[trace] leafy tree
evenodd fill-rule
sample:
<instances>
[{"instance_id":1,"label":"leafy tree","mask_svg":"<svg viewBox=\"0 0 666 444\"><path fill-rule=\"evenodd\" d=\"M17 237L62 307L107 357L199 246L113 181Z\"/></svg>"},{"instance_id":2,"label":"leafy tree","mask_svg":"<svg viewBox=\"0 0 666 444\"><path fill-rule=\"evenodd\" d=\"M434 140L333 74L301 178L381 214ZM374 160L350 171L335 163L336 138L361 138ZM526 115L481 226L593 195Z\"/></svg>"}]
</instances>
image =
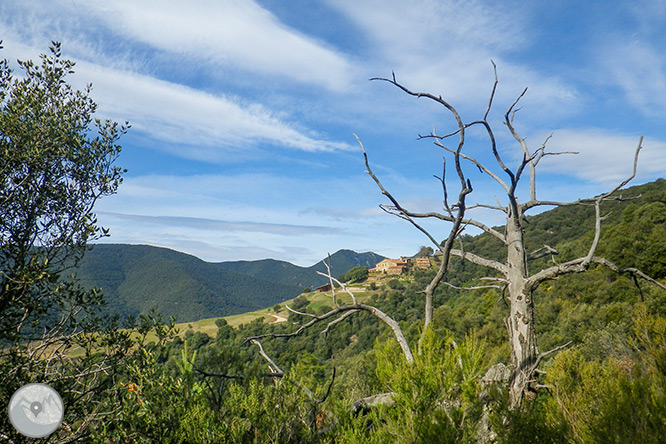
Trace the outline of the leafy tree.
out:
<instances>
[{"instance_id":1,"label":"leafy tree","mask_svg":"<svg viewBox=\"0 0 666 444\"><path fill-rule=\"evenodd\" d=\"M47 313L53 314L100 302L97 293L80 290L74 281L63 276L64 272L74 266L84 253L87 242L108 234L106 230L98 226L92 209L98 198L115 193L120 183L123 169L113 165L121 150L116 141L128 128L114 122L92 119L97 106L90 96L91 85L83 91L76 91L66 83L66 76L73 73L74 63L61 57L60 45L54 42L50 55L41 55L41 64L37 65L30 61L18 61L24 76L13 76L6 59L0 63L0 250L0 341L18 339L27 326L36 327Z\"/></svg>"},{"instance_id":2,"label":"leafy tree","mask_svg":"<svg viewBox=\"0 0 666 444\"><path fill-rule=\"evenodd\" d=\"M66 408L62 427L49 439L53 442L68 442L90 438L91 426L117 409L101 401L115 397L121 389L118 378L146 351L148 332L156 327L157 341L162 343L171 333L156 316L148 315L127 323L124 327L136 329L133 337L129 329L120 329L116 319L100 319L95 313L104 300L100 292L83 288L74 277L66 274L84 254L88 242L106 235L108 231L98 225L92 209L99 198L115 193L121 181L122 168L113 165L122 148L116 143L129 126L93 118L97 106L90 96L91 85L82 91L73 89L67 82L67 76L73 73L74 62L62 58L60 45L54 42L48 54L41 55L41 62L18 61L23 74L14 76L7 60L0 61L0 397L7 400L18 387L31 382L48 383L59 392ZM6 415L0 415L0 436L13 442L26 441L8 422Z\"/></svg>"},{"instance_id":3,"label":"leafy tree","mask_svg":"<svg viewBox=\"0 0 666 444\"><path fill-rule=\"evenodd\" d=\"M351 269L342 275L338 278L339 282L348 283L360 282L364 280L368 277L368 267L364 266L358 266Z\"/></svg>"}]
</instances>

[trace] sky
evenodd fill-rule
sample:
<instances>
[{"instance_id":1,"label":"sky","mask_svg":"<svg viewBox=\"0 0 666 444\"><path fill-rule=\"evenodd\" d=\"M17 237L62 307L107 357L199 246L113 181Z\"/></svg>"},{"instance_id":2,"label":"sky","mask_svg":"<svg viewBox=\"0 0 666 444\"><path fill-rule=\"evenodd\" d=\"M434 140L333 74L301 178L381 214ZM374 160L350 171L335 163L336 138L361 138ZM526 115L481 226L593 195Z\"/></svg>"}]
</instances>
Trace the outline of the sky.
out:
<instances>
[{"instance_id":1,"label":"sky","mask_svg":"<svg viewBox=\"0 0 666 444\"><path fill-rule=\"evenodd\" d=\"M383 212L378 205L389 203L366 172L356 134L366 149L372 169L386 187L407 208L416 211L443 211L441 182L443 150L417 136L457 129L450 113L436 102L409 96L391 84L368 79L394 75L408 89L440 95L457 109L465 123L483 118L493 86L495 62L499 81L490 115L501 156L511 166L517 166L523 153L502 122L503 114L526 88L513 124L533 152L547 140L548 152L574 151L580 154L552 156L542 160L537 169L537 198L564 201L590 197L611 189L631 174L634 150L644 136L635 185L666 176L666 3L662 0L601 1L369 0L112 0L8 0L0 2L0 56L11 61L39 58L53 40L61 42L64 55L77 63L69 82L79 88L92 82L92 97L99 105L97 116L133 125L120 142L124 149L116 164L129 169L117 194L101 199L95 208L100 224L111 230L104 242L154 245L182 251L212 262L272 258L307 266L340 249L375 252L390 257L414 254L430 241L407 222ZM464 165L474 188L468 204L506 202L504 190L470 164ZM501 175L482 131L471 129L464 150ZM502 223L502 214L478 208L469 215L491 225ZM441 223L424 223L437 240L447 238L449 226ZM448 192L457 194L452 180Z\"/></svg>"}]
</instances>

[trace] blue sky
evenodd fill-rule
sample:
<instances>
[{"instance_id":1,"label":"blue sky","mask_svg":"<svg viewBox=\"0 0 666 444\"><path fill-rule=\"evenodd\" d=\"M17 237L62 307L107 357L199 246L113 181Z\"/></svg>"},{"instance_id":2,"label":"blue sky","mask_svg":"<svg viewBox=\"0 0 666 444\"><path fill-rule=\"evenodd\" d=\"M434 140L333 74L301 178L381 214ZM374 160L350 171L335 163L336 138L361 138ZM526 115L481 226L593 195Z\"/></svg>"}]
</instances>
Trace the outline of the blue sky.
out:
<instances>
[{"instance_id":1,"label":"blue sky","mask_svg":"<svg viewBox=\"0 0 666 444\"><path fill-rule=\"evenodd\" d=\"M62 42L64 54L78 63L70 82L80 87L91 81L99 117L131 122L132 130L121 140L124 148L118 163L129 170L117 195L101 200L96 208L101 223L112 230L105 242L150 244L172 248L211 261L274 258L308 266L341 248L376 252L391 257L414 254L428 240L405 222L382 212L377 205L386 202L366 171L354 133L363 141L375 172L408 209L441 211L441 188L432 176L441 174L442 151L416 136L454 128L450 116L437 104L410 97L387 83L368 81L370 77L395 75L409 89L440 94L457 108L466 122L482 118L493 83L492 59L498 66L499 86L491 116L502 156L515 165L521 150L501 123L501 116L525 87L529 87L515 124L532 149L537 149L552 132L549 151L580 151L578 156L554 156L541 161L537 182L539 199L571 200L592 196L610 188L630 173L633 153L641 135L645 138L635 185L666 176L666 2L659 0L607 1L573 1L289 0L277 1L225 0L162 1L12 0L0 2L0 37L4 42L3 57L10 60L36 58L54 40ZM474 189L468 203L491 203L503 197L501 189L470 168ZM470 133L465 151L492 166L487 142L478 131ZM480 210L474 216L491 224L502 223L499 215ZM448 226L428 223L437 238L446 238Z\"/></svg>"}]
</instances>

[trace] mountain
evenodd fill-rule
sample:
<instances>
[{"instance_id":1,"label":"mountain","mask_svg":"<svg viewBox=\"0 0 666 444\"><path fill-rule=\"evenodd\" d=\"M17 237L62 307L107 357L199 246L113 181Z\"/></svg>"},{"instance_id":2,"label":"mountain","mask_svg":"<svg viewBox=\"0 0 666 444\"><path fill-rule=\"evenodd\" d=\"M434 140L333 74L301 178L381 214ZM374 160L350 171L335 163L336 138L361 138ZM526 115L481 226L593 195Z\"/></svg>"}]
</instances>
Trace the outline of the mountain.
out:
<instances>
[{"instance_id":1,"label":"mountain","mask_svg":"<svg viewBox=\"0 0 666 444\"><path fill-rule=\"evenodd\" d=\"M323 272L327 271L323 260L309 267L300 267L286 262L269 259L254 261L237 261L217 263L220 268L234 271L287 285L294 285L304 288L308 287L313 288L325 284L327 279L317 274L317 271ZM351 250L340 250L330 256L331 274L336 277L357 266L373 267L385 257L372 252L358 253ZM329 262L327 257L325 262Z\"/></svg>"},{"instance_id":2,"label":"mountain","mask_svg":"<svg viewBox=\"0 0 666 444\"><path fill-rule=\"evenodd\" d=\"M205 318L224 316L258 310L297 296L306 287L314 287L325 283L325 279L315 274L317 270L326 270L322 262L307 268L276 260L244 261L216 263L209 263L190 255L165 248L142 245L110 244L94 244L79 264L75 271L81 283L85 287L102 289L108 304L106 311L124 316L146 313L153 307L165 317L175 316L179 322L187 322ZM341 250L331 256L333 276L337 276L358 265L372 266L384 257L371 253L359 254L349 250Z\"/></svg>"},{"instance_id":3,"label":"mountain","mask_svg":"<svg viewBox=\"0 0 666 444\"><path fill-rule=\"evenodd\" d=\"M164 317L175 316L181 323L209 317L236 314L263 308L293 297L300 293L300 287L286 285L221 268L190 255L163 248L142 245L96 244L87 253L77 267L77 275L84 286L102 288L108 303L109 312L125 315L135 315L146 312L154 306Z\"/></svg>"},{"instance_id":4,"label":"mountain","mask_svg":"<svg viewBox=\"0 0 666 444\"><path fill-rule=\"evenodd\" d=\"M306 287L314 288L327 281L315 272L326 270L323 260L309 267L302 267L286 262L272 259L215 263L204 262L196 257L164 248L137 245L97 244L84 257L76 271L83 285L102 289L107 299L109 312L124 315L138 315L155 306L163 316L176 316L179 323L258 310L297 296ZM605 202L602 210L605 217L598 253L623 266L636 266L656 278L666 277L666 269L662 259L666 250L666 180L657 181L623 190L625 201ZM560 253L557 260L561 262L584 254L592 238L594 209L586 205L556 208L527 218L526 235L528 251L536 251L544 245L556 246ZM336 277L359 265L372 267L385 257L370 252L361 254L350 250L341 250L331 255L332 273ZM467 250L489 258L503 260L503 247L496 238L485 235L463 237ZM449 275L451 283L460 285L488 274L486 269L453 259ZM545 256L530 263L531 270L547 265L551 257Z\"/></svg>"},{"instance_id":5,"label":"mountain","mask_svg":"<svg viewBox=\"0 0 666 444\"><path fill-rule=\"evenodd\" d=\"M330 259L331 273L334 277L340 276L356 266L365 266L372 269L378 262L382 261L386 257L371 252L361 253L357 253L351 250L345 250L343 249L333 254ZM307 269L316 274L317 270L326 274L326 267L323 260ZM328 257L325 262L329 263ZM324 278L322 282L327 282Z\"/></svg>"},{"instance_id":6,"label":"mountain","mask_svg":"<svg viewBox=\"0 0 666 444\"><path fill-rule=\"evenodd\" d=\"M319 282L317 275L307 268L301 267L288 262L271 259L263 259L265 260L245 261L233 261L218 263L214 263L220 269L232 271L259 278L268 280L286 285L295 285L301 289L314 286L314 283Z\"/></svg>"}]
</instances>

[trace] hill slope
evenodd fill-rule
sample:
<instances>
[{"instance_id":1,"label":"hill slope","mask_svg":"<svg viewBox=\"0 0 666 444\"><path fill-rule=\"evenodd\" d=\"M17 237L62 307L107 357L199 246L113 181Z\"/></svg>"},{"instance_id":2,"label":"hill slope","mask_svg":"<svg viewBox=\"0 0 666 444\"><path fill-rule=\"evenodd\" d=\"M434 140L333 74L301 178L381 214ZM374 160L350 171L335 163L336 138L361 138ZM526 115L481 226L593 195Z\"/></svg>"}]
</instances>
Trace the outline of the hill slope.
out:
<instances>
[{"instance_id":1,"label":"hill slope","mask_svg":"<svg viewBox=\"0 0 666 444\"><path fill-rule=\"evenodd\" d=\"M286 285L223 269L192 256L168 249L142 245L96 244L84 257L78 267L77 272L83 286L102 288L109 305L109 311L123 315L135 315L146 312L153 306L164 316L176 316L179 321L184 322L212 316L221 316L246 312L269 306L295 296L301 291L299 287Z\"/></svg>"},{"instance_id":2,"label":"hill slope","mask_svg":"<svg viewBox=\"0 0 666 444\"><path fill-rule=\"evenodd\" d=\"M286 262L269 259L254 261L236 261L219 263L215 264L223 269L230 270L288 285L295 285L301 288L309 287L313 288L327 282L325 278L317 274L317 271L327 272L323 260L309 267L300 267ZM331 255L331 270L334 278L354 267L361 266L373 267L385 257L371 252L357 253L351 250L341 250Z\"/></svg>"},{"instance_id":3,"label":"hill slope","mask_svg":"<svg viewBox=\"0 0 666 444\"><path fill-rule=\"evenodd\" d=\"M317 270L326 270L322 262L307 268L276 260L245 261L218 263L209 263L190 255L164 248L141 245L111 244L96 244L87 253L75 271L84 287L102 288L108 303L107 312L124 316L146 313L154 307L165 317L175 316L179 322L187 322L205 318L226 316L258 310L295 297L306 287L314 287L324 283L325 279L316 274ZM333 274L337 276L358 265L372 266L384 257L371 253L359 254L349 250L343 250L332 255Z\"/></svg>"}]
</instances>

